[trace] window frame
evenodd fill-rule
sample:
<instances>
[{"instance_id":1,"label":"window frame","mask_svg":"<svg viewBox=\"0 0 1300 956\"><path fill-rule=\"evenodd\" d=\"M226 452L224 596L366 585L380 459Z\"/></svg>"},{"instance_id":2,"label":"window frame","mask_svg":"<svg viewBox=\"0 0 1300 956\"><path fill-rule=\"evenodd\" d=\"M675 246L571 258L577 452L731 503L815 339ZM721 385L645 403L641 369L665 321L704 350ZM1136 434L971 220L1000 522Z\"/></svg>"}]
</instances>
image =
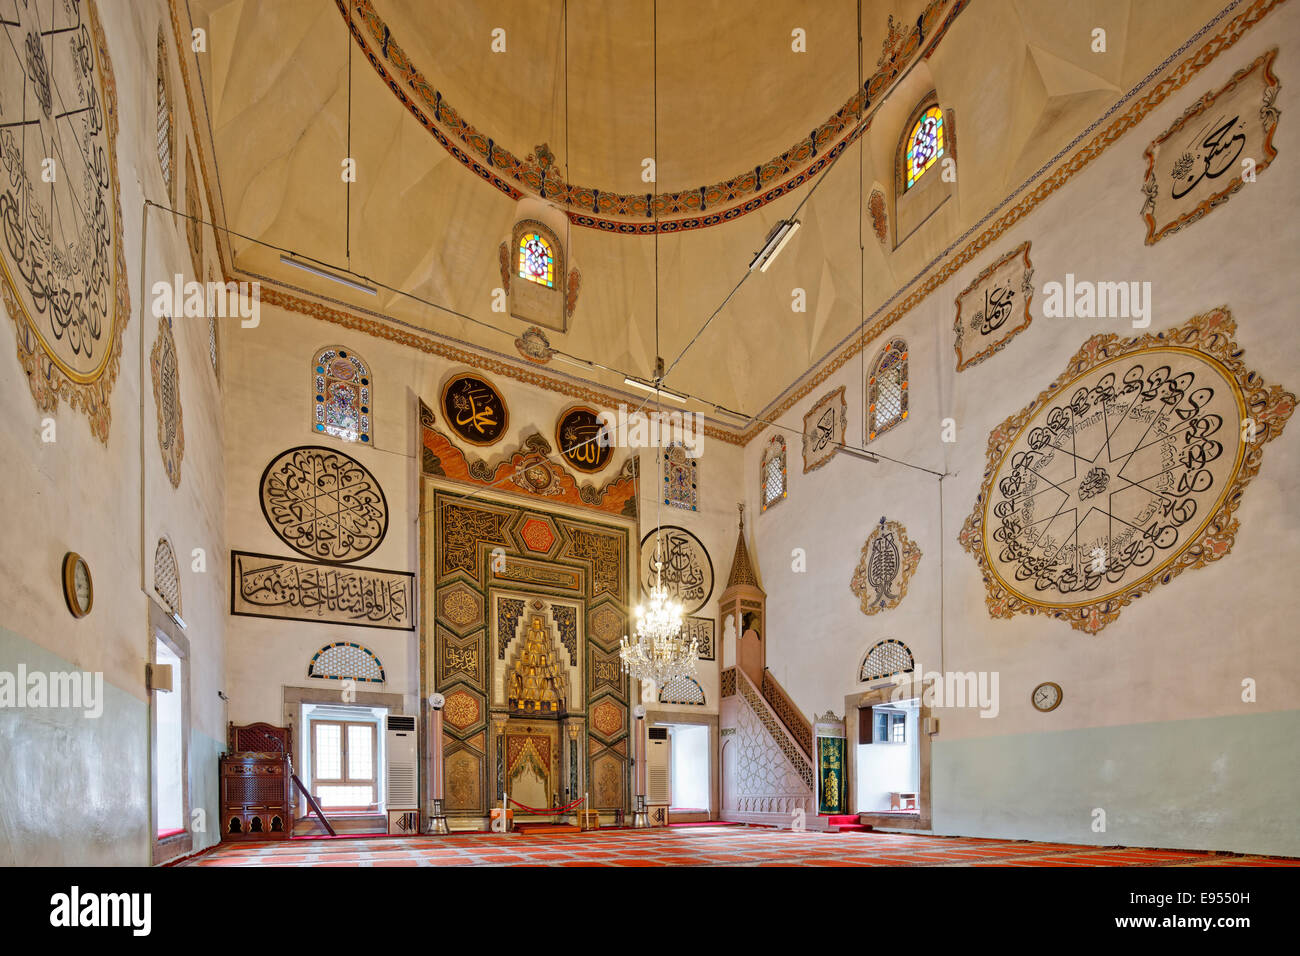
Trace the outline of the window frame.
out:
<instances>
[{"instance_id":1,"label":"window frame","mask_svg":"<svg viewBox=\"0 0 1300 956\"><path fill-rule=\"evenodd\" d=\"M905 340L900 337L892 337L877 352L872 362L865 385L865 392L867 399L866 414L864 418L866 428L865 443L871 442L907 421L909 417L909 395L910 375L909 368L910 350ZM898 417L882 427L877 424L878 388L878 381L880 374L880 366L892 349L902 353L896 368L900 377L900 408Z\"/></svg>"},{"instance_id":2,"label":"window frame","mask_svg":"<svg viewBox=\"0 0 1300 956\"><path fill-rule=\"evenodd\" d=\"M330 439L351 447L374 447L376 394L374 366L352 348L334 344L317 348L312 354L310 377L311 412L309 418L310 432L318 439ZM339 359L350 359L360 366L360 379L354 384L357 391L358 425L355 438L350 438L327 431L331 426L322 418L317 417L318 409L322 409L322 415L327 416L329 384L338 379L330 374L329 364ZM322 356L331 351L335 353L328 363L322 361ZM323 375L325 387L323 391L317 389L318 381ZM361 394L362 387L368 390L368 403Z\"/></svg>"},{"instance_id":3,"label":"window frame","mask_svg":"<svg viewBox=\"0 0 1300 956\"><path fill-rule=\"evenodd\" d=\"M764 513L772 507L788 499L789 479L786 443L781 435L773 435L765 448L760 463L760 513ZM769 465L779 460L782 478L780 495L770 499L768 492L768 479Z\"/></svg>"},{"instance_id":4,"label":"window frame","mask_svg":"<svg viewBox=\"0 0 1300 956\"><path fill-rule=\"evenodd\" d=\"M320 787L370 787L374 799L367 805L331 806L327 808L330 812L379 812L379 767L380 759L378 733L378 724L368 721L350 721L341 719L312 717L309 721L309 737L311 776L310 792L320 801ZM320 778L319 773L320 764L317 746L317 727L328 726L340 726L341 774L339 778ZM348 731L350 727L365 727L371 731L371 778L352 778L350 774Z\"/></svg>"},{"instance_id":5,"label":"window frame","mask_svg":"<svg viewBox=\"0 0 1300 956\"><path fill-rule=\"evenodd\" d=\"M158 665L158 645L161 640L180 661L180 674L173 674L173 686L182 692L182 807L184 830L160 838L158 828L159 798L158 725L157 690L149 689L149 725L150 807L149 811L152 865L159 865L189 854L194 850L194 835L191 829L193 811L190 754L192 700L190 690L190 653L189 642L174 619L157 600L149 600L149 661L152 667Z\"/></svg>"}]
</instances>

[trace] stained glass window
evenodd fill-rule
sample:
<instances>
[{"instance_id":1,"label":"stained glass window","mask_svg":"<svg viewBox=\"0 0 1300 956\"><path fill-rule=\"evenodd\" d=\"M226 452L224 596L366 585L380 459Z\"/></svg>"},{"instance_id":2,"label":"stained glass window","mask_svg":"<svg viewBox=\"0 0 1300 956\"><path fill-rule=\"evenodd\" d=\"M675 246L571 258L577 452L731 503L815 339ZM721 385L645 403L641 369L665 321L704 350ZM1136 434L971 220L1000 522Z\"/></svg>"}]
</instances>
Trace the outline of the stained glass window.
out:
<instances>
[{"instance_id":1,"label":"stained glass window","mask_svg":"<svg viewBox=\"0 0 1300 956\"><path fill-rule=\"evenodd\" d=\"M555 265L553 252L547 239L537 232L527 232L521 237L519 247L519 276L549 288L554 288L554 275Z\"/></svg>"},{"instance_id":2,"label":"stained glass window","mask_svg":"<svg viewBox=\"0 0 1300 956\"><path fill-rule=\"evenodd\" d=\"M156 121L157 152L164 184L169 200L174 200L172 159L173 143L172 111L165 37L160 28L157 40L157 88Z\"/></svg>"},{"instance_id":3,"label":"stained glass window","mask_svg":"<svg viewBox=\"0 0 1300 956\"><path fill-rule=\"evenodd\" d=\"M785 498L787 493L786 446L782 436L774 435L763 456L760 473L761 489L761 511L766 511L769 507Z\"/></svg>"},{"instance_id":4,"label":"stained glass window","mask_svg":"<svg viewBox=\"0 0 1300 956\"><path fill-rule=\"evenodd\" d=\"M910 131L905 156L906 188L910 189L920 178L944 153L944 121L940 108L936 105L926 109L918 119Z\"/></svg>"},{"instance_id":5,"label":"stained glass window","mask_svg":"<svg viewBox=\"0 0 1300 956\"><path fill-rule=\"evenodd\" d=\"M371 442L371 379L367 364L349 350L331 346L317 354L313 367L314 399L314 413L313 428L317 433L329 435L347 441Z\"/></svg>"},{"instance_id":6,"label":"stained glass window","mask_svg":"<svg viewBox=\"0 0 1300 956\"><path fill-rule=\"evenodd\" d=\"M663 459L664 504L694 511L698 511L697 470L698 460L687 456L683 443L674 443L665 449Z\"/></svg>"},{"instance_id":7,"label":"stained glass window","mask_svg":"<svg viewBox=\"0 0 1300 956\"><path fill-rule=\"evenodd\" d=\"M892 339L878 354L873 362L868 380L868 442L908 418L908 353L906 343L901 339Z\"/></svg>"}]
</instances>

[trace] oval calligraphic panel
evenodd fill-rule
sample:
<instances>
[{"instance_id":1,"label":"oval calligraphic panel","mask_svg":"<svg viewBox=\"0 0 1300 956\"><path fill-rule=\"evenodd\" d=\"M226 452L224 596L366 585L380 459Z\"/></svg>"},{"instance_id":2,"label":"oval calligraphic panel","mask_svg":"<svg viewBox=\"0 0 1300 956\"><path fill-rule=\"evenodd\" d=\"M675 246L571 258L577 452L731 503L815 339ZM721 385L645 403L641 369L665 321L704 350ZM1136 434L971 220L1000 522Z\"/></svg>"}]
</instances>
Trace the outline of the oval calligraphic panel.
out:
<instances>
[{"instance_id":1,"label":"oval calligraphic panel","mask_svg":"<svg viewBox=\"0 0 1300 956\"><path fill-rule=\"evenodd\" d=\"M444 419L457 436L472 444L482 446L494 444L505 432L508 422L508 410L503 398L490 383L474 375L462 374L452 378L443 389L442 404Z\"/></svg>"},{"instance_id":2,"label":"oval calligraphic panel","mask_svg":"<svg viewBox=\"0 0 1300 956\"><path fill-rule=\"evenodd\" d=\"M289 547L316 560L330 562L351 562L373 552L383 540L388 526L388 510L385 496L377 480L364 466L346 454L325 447L301 446L282 453L269 464L262 475L260 493L262 510L270 527Z\"/></svg>"},{"instance_id":3,"label":"oval calligraphic panel","mask_svg":"<svg viewBox=\"0 0 1300 956\"><path fill-rule=\"evenodd\" d=\"M1185 327L1126 341L1104 336L1091 338L1055 385L992 433L982 495L960 537L986 570L990 610L998 617L1021 611L1068 619L1077 628L1094 633L1118 615L1120 607L1183 570L1220 558L1230 549L1237 522L1230 519L1246 480L1258 469L1263 443L1276 435L1294 406L1294 397L1274 386L1271 391L1243 363L1230 338L1235 326L1224 310L1196 317Z\"/></svg>"},{"instance_id":4,"label":"oval calligraphic panel","mask_svg":"<svg viewBox=\"0 0 1300 956\"><path fill-rule=\"evenodd\" d=\"M603 469L608 463L613 453L607 433L596 411L588 406L577 406L565 412L559 419L556 426L556 439L559 450L566 463L583 472L594 473Z\"/></svg>"},{"instance_id":5,"label":"oval calligraphic panel","mask_svg":"<svg viewBox=\"0 0 1300 956\"><path fill-rule=\"evenodd\" d=\"M106 442L109 428L109 395L120 357L122 331L129 313L115 149L118 121L115 83L94 3L8 4L0 23L0 131L0 233L0 292L18 333L18 354L40 408L53 411L61 397L88 413L96 436Z\"/></svg>"},{"instance_id":6,"label":"oval calligraphic panel","mask_svg":"<svg viewBox=\"0 0 1300 956\"><path fill-rule=\"evenodd\" d=\"M714 574L711 560L704 546L691 532L676 526L663 526L657 531L651 531L642 539L640 558L640 579L642 591L648 594L655 582L660 580L670 597L682 603L684 613L688 615L696 613L707 604L714 586Z\"/></svg>"}]
</instances>

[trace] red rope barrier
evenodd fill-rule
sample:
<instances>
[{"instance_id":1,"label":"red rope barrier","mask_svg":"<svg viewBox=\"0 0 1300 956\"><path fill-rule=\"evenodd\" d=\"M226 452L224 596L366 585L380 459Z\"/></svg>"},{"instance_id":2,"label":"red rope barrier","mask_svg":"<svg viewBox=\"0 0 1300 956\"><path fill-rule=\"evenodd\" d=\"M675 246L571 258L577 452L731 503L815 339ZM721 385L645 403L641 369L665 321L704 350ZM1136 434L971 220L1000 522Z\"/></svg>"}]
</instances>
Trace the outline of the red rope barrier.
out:
<instances>
[{"instance_id":1,"label":"red rope barrier","mask_svg":"<svg viewBox=\"0 0 1300 956\"><path fill-rule=\"evenodd\" d=\"M518 802L511 798L507 798L508 802L525 811L536 814L545 815L556 815L564 813L582 803L586 800L585 796L573 801L569 804L565 806L556 808L543 808L541 809L528 806Z\"/></svg>"}]
</instances>

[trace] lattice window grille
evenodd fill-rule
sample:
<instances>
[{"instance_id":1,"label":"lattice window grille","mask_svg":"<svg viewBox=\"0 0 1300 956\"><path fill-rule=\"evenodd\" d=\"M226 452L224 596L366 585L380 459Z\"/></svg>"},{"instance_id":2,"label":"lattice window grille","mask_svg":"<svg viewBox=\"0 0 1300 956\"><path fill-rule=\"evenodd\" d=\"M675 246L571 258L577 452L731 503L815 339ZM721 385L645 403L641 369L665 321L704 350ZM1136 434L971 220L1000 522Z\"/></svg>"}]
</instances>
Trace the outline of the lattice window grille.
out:
<instances>
[{"instance_id":1,"label":"lattice window grille","mask_svg":"<svg viewBox=\"0 0 1300 956\"><path fill-rule=\"evenodd\" d=\"M370 649L353 642L336 642L321 648L313 657L308 668L308 677L320 679L351 679L364 682L384 683L386 679L381 661Z\"/></svg>"},{"instance_id":2,"label":"lattice window grille","mask_svg":"<svg viewBox=\"0 0 1300 956\"><path fill-rule=\"evenodd\" d=\"M706 704L705 696L701 686L695 679L682 675L665 682L660 690L658 700L662 703L702 706Z\"/></svg>"},{"instance_id":3,"label":"lattice window grille","mask_svg":"<svg viewBox=\"0 0 1300 956\"><path fill-rule=\"evenodd\" d=\"M914 671L914 660L912 654L905 644L895 639L885 639L872 647L865 656L860 669L859 680L863 682L871 681Z\"/></svg>"},{"instance_id":4,"label":"lattice window grille","mask_svg":"<svg viewBox=\"0 0 1300 956\"><path fill-rule=\"evenodd\" d=\"M170 610L177 615L181 615L181 602L178 564L171 544L165 537L159 539L155 553L154 586L156 592Z\"/></svg>"},{"instance_id":5,"label":"lattice window grille","mask_svg":"<svg viewBox=\"0 0 1300 956\"><path fill-rule=\"evenodd\" d=\"M787 494L786 446L783 438L778 435L773 437L764 455L761 467L761 510L765 511L771 506L785 498Z\"/></svg>"}]
</instances>

